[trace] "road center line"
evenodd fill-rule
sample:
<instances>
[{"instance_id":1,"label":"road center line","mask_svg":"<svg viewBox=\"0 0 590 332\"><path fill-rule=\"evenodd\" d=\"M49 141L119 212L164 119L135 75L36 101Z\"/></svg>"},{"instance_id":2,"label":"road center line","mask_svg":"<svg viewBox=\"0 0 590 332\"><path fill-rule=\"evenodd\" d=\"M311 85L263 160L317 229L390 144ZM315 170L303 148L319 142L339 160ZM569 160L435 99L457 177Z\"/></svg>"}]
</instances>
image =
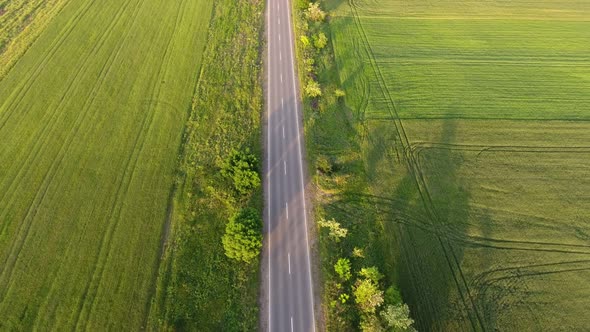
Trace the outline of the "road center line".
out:
<instances>
[{"instance_id":1,"label":"road center line","mask_svg":"<svg viewBox=\"0 0 590 332\"><path fill-rule=\"evenodd\" d=\"M281 72L280 77L281 84L283 81L283 77Z\"/></svg>"},{"instance_id":2,"label":"road center line","mask_svg":"<svg viewBox=\"0 0 590 332\"><path fill-rule=\"evenodd\" d=\"M285 203L286 207L286 219L288 219L288 214L289 216L288 211L288 203L287 202Z\"/></svg>"},{"instance_id":3,"label":"road center line","mask_svg":"<svg viewBox=\"0 0 590 332\"><path fill-rule=\"evenodd\" d=\"M284 100L285 99L281 98L281 108L285 107L284 106Z\"/></svg>"},{"instance_id":4,"label":"road center line","mask_svg":"<svg viewBox=\"0 0 590 332\"><path fill-rule=\"evenodd\" d=\"M278 25L280 25L280 18L278 18Z\"/></svg>"},{"instance_id":5,"label":"road center line","mask_svg":"<svg viewBox=\"0 0 590 332\"><path fill-rule=\"evenodd\" d=\"M283 138L285 138L285 130L284 125L282 128Z\"/></svg>"},{"instance_id":6,"label":"road center line","mask_svg":"<svg viewBox=\"0 0 590 332\"><path fill-rule=\"evenodd\" d=\"M303 214L306 242L305 251L307 260L308 278L310 284L309 291L309 296L311 300L312 330L314 332L316 331L315 320L315 314L313 302L313 281L311 273L311 266L309 250L309 244L308 227L305 194L305 188L303 172L303 163L300 133L301 133L299 122L300 119L299 114L295 76L295 66L293 46L293 34L290 21L288 25L289 37L291 41L289 44L290 54L290 64L292 73L293 89L295 112L295 121L297 133L297 148L300 175L301 195L303 207ZM291 18L291 11L288 5L287 8L287 17ZM301 121L303 117L301 114Z\"/></svg>"},{"instance_id":7,"label":"road center line","mask_svg":"<svg viewBox=\"0 0 590 332\"><path fill-rule=\"evenodd\" d=\"M284 161L284 174L286 175L287 174L286 161Z\"/></svg>"},{"instance_id":8,"label":"road center line","mask_svg":"<svg viewBox=\"0 0 590 332\"><path fill-rule=\"evenodd\" d=\"M288 265L289 275L291 275L291 270L290 257L290 253L288 253Z\"/></svg>"},{"instance_id":9,"label":"road center line","mask_svg":"<svg viewBox=\"0 0 590 332\"><path fill-rule=\"evenodd\" d=\"M282 61L282 53L283 52L279 51L279 60Z\"/></svg>"},{"instance_id":10,"label":"road center line","mask_svg":"<svg viewBox=\"0 0 590 332\"><path fill-rule=\"evenodd\" d=\"M281 39L280 34L278 34L278 39L280 42Z\"/></svg>"}]
</instances>

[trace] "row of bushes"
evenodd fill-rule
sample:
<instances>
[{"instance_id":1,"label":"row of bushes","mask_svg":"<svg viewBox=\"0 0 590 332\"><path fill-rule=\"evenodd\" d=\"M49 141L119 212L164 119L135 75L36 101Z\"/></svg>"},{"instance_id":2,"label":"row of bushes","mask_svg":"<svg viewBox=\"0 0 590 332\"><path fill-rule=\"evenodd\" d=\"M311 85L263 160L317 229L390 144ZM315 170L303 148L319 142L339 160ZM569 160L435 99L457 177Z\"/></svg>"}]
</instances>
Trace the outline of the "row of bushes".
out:
<instances>
[{"instance_id":1,"label":"row of bushes","mask_svg":"<svg viewBox=\"0 0 590 332\"><path fill-rule=\"evenodd\" d=\"M323 308L327 330L344 330L359 329L363 331L415 331L408 306L403 303L401 294L389 278L385 278L378 266L384 265L366 232L378 231L368 222L344 220L344 225L334 219L325 220L323 216L333 214L325 212L321 201L317 201L316 214L318 219L323 285ZM332 151L347 151L347 146L336 147L338 142L344 142L348 140L345 128L339 126L333 119L347 119L344 100L345 94L340 86L330 38L329 16L322 10L320 2L310 2L306 0L299 0L296 5L297 9L295 17L297 25L299 63L307 116L306 131L309 135L308 139L310 158L317 170L316 177L318 185L327 184L326 197L337 190L342 190L344 181L353 177L362 177L362 168L352 168L350 161L342 165ZM325 131L337 133L342 136L336 137L325 135Z\"/></svg>"}]
</instances>

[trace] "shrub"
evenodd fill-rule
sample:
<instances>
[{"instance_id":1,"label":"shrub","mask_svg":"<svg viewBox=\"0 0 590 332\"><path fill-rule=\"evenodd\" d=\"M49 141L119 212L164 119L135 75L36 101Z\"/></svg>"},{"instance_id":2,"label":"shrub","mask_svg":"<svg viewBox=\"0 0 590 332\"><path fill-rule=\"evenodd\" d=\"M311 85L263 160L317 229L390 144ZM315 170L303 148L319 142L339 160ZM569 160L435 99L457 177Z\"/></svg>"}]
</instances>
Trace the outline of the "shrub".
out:
<instances>
[{"instance_id":1,"label":"shrub","mask_svg":"<svg viewBox=\"0 0 590 332\"><path fill-rule=\"evenodd\" d=\"M309 5L305 13L306 17L310 20L316 22L322 22L325 18L326 17L326 13L319 8L319 4L317 3L309 3Z\"/></svg>"},{"instance_id":2,"label":"shrub","mask_svg":"<svg viewBox=\"0 0 590 332\"><path fill-rule=\"evenodd\" d=\"M305 88L305 91L308 96L313 98L321 96L322 93L320 88L319 83L312 79L311 78Z\"/></svg>"},{"instance_id":3,"label":"shrub","mask_svg":"<svg viewBox=\"0 0 590 332\"><path fill-rule=\"evenodd\" d=\"M409 307L405 304L400 304L394 305L388 305L382 310L380 314L383 321L386 326L394 331L405 332L416 331L412 325L415 321L409 316L410 314Z\"/></svg>"},{"instance_id":4,"label":"shrub","mask_svg":"<svg viewBox=\"0 0 590 332\"><path fill-rule=\"evenodd\" d=\"M349 280L352 276L351 271L351 265L349 259L345 258L340 258L334 266L335 272L337 273L341 280L345 281Z\"/></svg>"},{"instance_id":5,"label":"shrub","mask_svg":"<svg viewBox=\"0 0 590 332\"><path fill-rule=\"evenodd\" d=\"M326 220L322 218L318 221L318 225L322 228L328 228L329 230L329 237L333 239L337 242L339 242L341 238L342 238L346 237L348 233L348 229L341 227L340 224L333 219L329 220Z\"/></svg>"},{"instance_id":6,"label":"shrub","mask_svg":"<svg viewBox=\"0 0 590 332\"><path fill-rule=\"evenodd\" d=\"M261 218L256 210L251 208L246 208L231 217L226 225L225 233L222 238L222 241L226 256L230 258L249 263L259 255L262 244L262 222Z\"/></svg>"},{"instance_id":7,"label":"shrub","mask_svg":"<svg viewBox=\"0 0 590 332\"><path fill-rule=\"evenodd\" d=\"M337 98L341 98L345 96L345 92L341 89L336 89L334 93Z\"/></svg>"},{"instance_id":8,"label":"shrub","mask_svg":"<svg viewBox=\"0 0 590 332\"><path fill-rule=\"evenodd\" d=\"M300 40L304 48L309 48L310 44L311 44L309 39L306 35L300 37Z\"/></svg>"},{"instance_id":9,"label":"shrub","mask_svg":"<svg viewBox=\"0 0 590 332\"><path fill-rule=\"evenodd\" d=\"M332 165L328 157L327 157L323 155L319 155L316 163L318 171L319 171L324 174L328 175L332 173Z\"/></svg>"},{"instance_id":10,"label":"shrub","mask_svg":"<svg viewBox=\"0 0 590 332\"><path fill-rule=\"evenodd\" d=\"M353 293L355 298L355 302L362 313L367 314L374 314L377 307L381 305L384 301L383 296L383 292L379 288L377 283L370 279L358 279L353 288Z\"/></svg>"},{"instance_id":11,"label":"shrub","mask_svg":"<svg viewBox=\"0 0 590 332\"><path fill-rule=\"evenodd\" d=\"M313 42L316 49L320 50L324 48L327 44L327 39L326 35L322 32L317 33L319 34L313 36Z\"/></svg>"},{"instance_id":12,"label":"shrub","mask_svg":"<svg viewBox=\"0 0 590 332\"><path fill-rule=\"evenodd\" d=\"M366 268L362 268L359 273L359 275L374 282L374 283L378 283L381 278L382 280L383 276L378 270L377 267L372 267Z\"/></svg>"},{"instance_id":13,"label":"shrub","mask_svg":"<svg viewBox=\"0 0 590 332\"><path fill-rule=\"evenodd\" d=\"M249 148L244 151L240 151L232 150L229 156L222 166L221 173L224 177L232 180L234 188L241 194L243 195L247 194L256 188L260 186L261 181L258 172L258 160L256 156L250 153Z\"/></svg>"}]
</instances>

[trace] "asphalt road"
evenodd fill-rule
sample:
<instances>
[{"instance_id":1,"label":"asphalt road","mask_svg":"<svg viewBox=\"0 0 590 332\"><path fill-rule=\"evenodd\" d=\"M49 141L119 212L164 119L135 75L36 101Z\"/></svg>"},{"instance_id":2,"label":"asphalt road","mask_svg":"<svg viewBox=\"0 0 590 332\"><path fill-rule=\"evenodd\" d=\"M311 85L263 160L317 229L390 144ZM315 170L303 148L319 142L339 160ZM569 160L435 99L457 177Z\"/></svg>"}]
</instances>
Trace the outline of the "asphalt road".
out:
<instances>
[{"instance_id":1,"label":"asphalt road","mask_svg":"<svg viewBox=\"0 0 590 332\"><path fill-rule=\"evenodd\" d=\"M262 324L269 331L315 331L313 291L308 232L308 227L311 220L307 220L304 187L305 181L302 155L303 139L301 109L297 96L299 87L295 72L295 60L293 30L290 17L291 9L289 0L267 0L267 96L266 169L265 185L266 193L265 242L263 266L264 292L267 302L263 304L262 317L267 321Z\"/></svg>"}]
</instances>

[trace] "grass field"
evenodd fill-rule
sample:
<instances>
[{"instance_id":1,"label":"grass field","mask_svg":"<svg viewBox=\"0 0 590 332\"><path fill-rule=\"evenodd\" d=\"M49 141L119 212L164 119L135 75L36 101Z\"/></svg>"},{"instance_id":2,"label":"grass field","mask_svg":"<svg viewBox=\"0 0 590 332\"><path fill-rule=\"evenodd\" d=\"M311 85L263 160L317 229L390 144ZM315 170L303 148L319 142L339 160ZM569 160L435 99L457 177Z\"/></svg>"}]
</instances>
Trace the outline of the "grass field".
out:
<instances>
[{"instance_id":1,"label":"grass field","mask_svg":"<svg viewBox=\"0 0 590 332\"><path fill-rule=\"evenodd\" d=\"M70 0L42 31L37 39L0 82L0 313L2 330L138 330L146 323L156 278L181 137L197 80L213 2L206 0L184 0L165 2L150 0L108 1ZM9 19L12 12L5 11L0 19Z\"/></svg>"},{"instance_id":2,"label":"grass field","mask_svg":"<svg viewBox=\"0 0 590 332\"><path fill-rule=\"evenodd\" d=\"M347 118L341 105L333 105L320 115L310 116L307 123L310 152L333 156L340 170L330 179L320 179L322 209L355 231L359 238L369 239L374 260L383 266L389 279L400 286L405 301L409 304L419 330L481 330L524 331L555 330L580 331L590 326L587 310L590 304L590 57L590 6L587 2L555 1L443 1L429 2L352 0L348 2L327 1L338 77L346 92L346 106L353 118Z\"/></svg>"}]
</instances>

